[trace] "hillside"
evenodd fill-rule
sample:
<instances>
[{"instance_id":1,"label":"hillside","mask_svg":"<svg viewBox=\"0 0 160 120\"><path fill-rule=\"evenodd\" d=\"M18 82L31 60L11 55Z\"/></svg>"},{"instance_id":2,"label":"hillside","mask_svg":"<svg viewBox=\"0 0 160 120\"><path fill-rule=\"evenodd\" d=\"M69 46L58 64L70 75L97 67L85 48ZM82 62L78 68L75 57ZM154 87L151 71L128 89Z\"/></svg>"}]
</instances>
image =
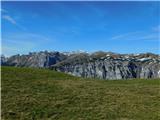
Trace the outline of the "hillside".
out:
<instances>
[{"instance_id":1,"label":"hillside","mask_svg":"<svg viewBox=\"0 0 160 120\"><path fill-rule=\"evenodd\" d=\"M105 80L98 80L84 79L75 77L62 73L44 69L7 67L2 67L2 77L1 84L2 90L1 92L2 96L2 120L160 120L160 86L160 80L156 79L152 80L139 79L129 80L120 80L122 81L114 80L109 81Z\"/></svg>"}]
</instances>

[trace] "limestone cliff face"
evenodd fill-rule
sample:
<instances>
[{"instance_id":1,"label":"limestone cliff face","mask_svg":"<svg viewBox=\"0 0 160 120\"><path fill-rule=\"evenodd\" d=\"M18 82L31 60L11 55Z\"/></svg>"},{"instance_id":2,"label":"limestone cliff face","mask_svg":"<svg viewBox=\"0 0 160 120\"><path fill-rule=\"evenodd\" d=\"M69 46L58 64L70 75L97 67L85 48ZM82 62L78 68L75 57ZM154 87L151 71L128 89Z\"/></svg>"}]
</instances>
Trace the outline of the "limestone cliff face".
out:
<instances>
[{"instance_id":1,"label":"limestone cliff face","mask_svg":"<svg viewBox=\"0 0 160 120\"><path fill-rule=\"evenodd\" d=\"M12 66L25 67L30 67L43 68L47 68L54 64L63 60L67 57L66 56L58 52L50 52L44 51L46 52L38 52L30 53L27 55L16 55L9 57L5 63L3 62L4 65Z\"/></svg>"},{"instance_id":2,"label":"limestone cliff face","mask_svg":"<svg viewBox=\"0 0 160 120\"><path fill-rule=\"evenodd\" d=\"M47 68L54 69L54 70L81 77L89 78L112 79L119 79L140 78L160 78L160 56L151 53L139 54L118 54L110 52L96 52L91 54L85 53L69 53L51 52L43 51L45 52L40 52L30 53L27 55L15 55L8 58L5 58L3 55L1 58L1 65L15 66L22 67L28 67Z\"/></svg>"},{"instance_id":3,"label":"limestone cliff face","mask_svg":"<svg viewBox=\"0 0 160 120\"><path fill-rule=\"evenodd\" d=\"M69 62L62 62L57 64L52 67L58 71L59 71L74 75L75 76L90 78L110 79L119 79L138 78L160 78L160 60L158 56L150 56L152 55L145 56L145 54L141 55L137 55L137 56L130 55L132 56L124 55L109 55L105 56L98 58L95 61L90 55L89 58L91 59L85 60L84 61L86 62L82 62L83 60L82 58L80 61L77 60Z\"/></svg>"},{"instance_id":4,"label":"limestone cliff face","mask_svg":"<svg viewBox=\"0 0 160 120\"><path fill-rule=\"evenodd\" d=\"M73 65L66 65L59 67L56 68L57 71L59 71L71 74L75 76L91 78L111 79L119 79L136 78L160 78L160 67L159 63L153 63L149 62L144 64L142 64L138 62L120 61L113 61L107 60L101 61L103 60L98 60L98 61L86 63L79 64Z\"/></svg>"}]
</instances>

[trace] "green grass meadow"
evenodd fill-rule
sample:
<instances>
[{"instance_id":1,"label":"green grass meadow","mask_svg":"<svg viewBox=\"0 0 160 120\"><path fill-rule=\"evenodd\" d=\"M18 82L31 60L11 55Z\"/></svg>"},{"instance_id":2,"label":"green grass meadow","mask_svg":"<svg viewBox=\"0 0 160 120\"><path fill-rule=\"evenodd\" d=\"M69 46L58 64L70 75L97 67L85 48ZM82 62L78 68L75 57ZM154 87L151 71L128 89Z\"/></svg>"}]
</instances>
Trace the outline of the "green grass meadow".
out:
<instances>
[{"instance_id":1,"label":"green grass meadow","mask_svg":"<svg viewBox=\"0 0 160 120\"><path fill-rule=\"evenodd\" d=\"M2 120L160 120L160 80L156 79L152 80L139 79L127 80L98 80L86 79L75 77L62 73L44 69L28 68L5 67L1 67L1 114Z\"/></svg>"}]
</instances>

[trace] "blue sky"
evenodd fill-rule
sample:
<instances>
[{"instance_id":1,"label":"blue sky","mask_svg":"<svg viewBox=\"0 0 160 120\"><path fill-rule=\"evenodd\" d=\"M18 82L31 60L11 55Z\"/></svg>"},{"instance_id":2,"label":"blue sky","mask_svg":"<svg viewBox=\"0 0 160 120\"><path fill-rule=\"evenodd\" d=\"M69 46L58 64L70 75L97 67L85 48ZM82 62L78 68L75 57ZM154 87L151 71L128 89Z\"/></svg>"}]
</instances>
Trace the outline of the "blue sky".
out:
<instances>
[{"instance_id":1,"label":"blue sky","mask_svg":"<svg viewBox=\"0 0 160 120\"><path fill-rule=\"evenodd\" d=\"M160 53L159 49L160 45L160 37L159 39L160 24L159 19L160 15L160 2L104 2L57 2L53 1L43 2L24 2L2 2L1 8L2 46L2 53L8 56L13 55L18 53L23 54L34 51L48 50L51 51L55 50L58 51L69 51L82 50L90 52L99 51L99 50L116 52L121 53L138 53L147 52Z\"/></svg>"}]
</instances>

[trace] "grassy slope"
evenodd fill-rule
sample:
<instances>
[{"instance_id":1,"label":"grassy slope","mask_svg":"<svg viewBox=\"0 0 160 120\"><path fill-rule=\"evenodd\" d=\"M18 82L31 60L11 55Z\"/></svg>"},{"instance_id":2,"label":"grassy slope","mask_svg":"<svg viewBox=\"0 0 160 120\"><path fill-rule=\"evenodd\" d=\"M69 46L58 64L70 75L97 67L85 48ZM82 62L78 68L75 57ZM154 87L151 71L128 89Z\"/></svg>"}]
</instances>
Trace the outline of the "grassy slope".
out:
<instances>
[{"instance_id":1,"label":"grassy slope","mask_svg":"<svg viewBox=\"0 0 160 120\"><path fill-rule=\"evenodd\" d=\"M59 120L118 120L160 120L160 86L160 80L130 80L126 81L124 80L118 81L90 80L86 80L70 76L65 74L47 70L34 69L28 68L24 68L2 67L2 119L7 120Z\"/></svg>"}]
</instances>

